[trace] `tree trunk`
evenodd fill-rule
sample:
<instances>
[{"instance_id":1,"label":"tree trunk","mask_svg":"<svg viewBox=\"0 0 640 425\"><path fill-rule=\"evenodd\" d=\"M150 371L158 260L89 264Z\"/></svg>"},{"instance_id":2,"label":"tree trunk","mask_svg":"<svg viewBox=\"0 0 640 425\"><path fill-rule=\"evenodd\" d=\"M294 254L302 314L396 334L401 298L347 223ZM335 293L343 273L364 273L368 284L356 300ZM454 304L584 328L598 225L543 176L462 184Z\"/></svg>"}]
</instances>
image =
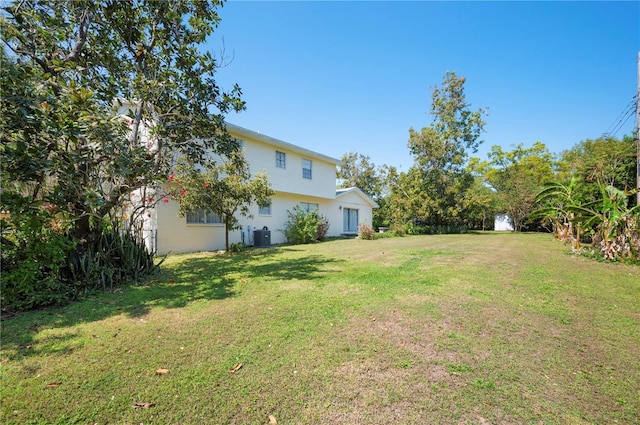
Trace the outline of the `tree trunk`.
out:
<instances>
[{"instance_id":1,"label":"tree trunk","mask_svg":"<svg viewBox=\"0 0 640 425\"><path fill-rule=\"evenodd\" d=\"M229 233L230 219L227 217L225 217L225 249L228 254L229 251Z\"/></svg>"}]
</instances>

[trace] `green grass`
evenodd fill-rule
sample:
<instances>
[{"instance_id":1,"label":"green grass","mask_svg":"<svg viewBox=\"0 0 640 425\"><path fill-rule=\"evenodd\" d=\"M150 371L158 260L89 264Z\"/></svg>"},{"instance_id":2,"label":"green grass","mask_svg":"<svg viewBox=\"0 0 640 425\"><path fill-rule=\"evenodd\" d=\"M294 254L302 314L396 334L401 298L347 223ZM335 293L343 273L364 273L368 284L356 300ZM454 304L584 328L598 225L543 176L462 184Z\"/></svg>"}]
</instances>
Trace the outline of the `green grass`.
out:
<instances>
[{"instance_id":1,"label":"green grass","mask_svg":"<svg viewBox=\"0 0 640 425\"><path fill-rule=\"evenodd\" d=\"M374 240L336 240L320 244L250 250L229 256L204 253L168 257L160 275L142 285L100 295L69 306L26 313L2 322L0 423L7 424L201 424L267 424L271 414L280 424L497 423L565 424L640 423L640 267L602 263L574 256L548 235L483 233L468 235L420 236ZM134 408L135 403L155 403L148 408Z\"/></svg>"}]
</instances>

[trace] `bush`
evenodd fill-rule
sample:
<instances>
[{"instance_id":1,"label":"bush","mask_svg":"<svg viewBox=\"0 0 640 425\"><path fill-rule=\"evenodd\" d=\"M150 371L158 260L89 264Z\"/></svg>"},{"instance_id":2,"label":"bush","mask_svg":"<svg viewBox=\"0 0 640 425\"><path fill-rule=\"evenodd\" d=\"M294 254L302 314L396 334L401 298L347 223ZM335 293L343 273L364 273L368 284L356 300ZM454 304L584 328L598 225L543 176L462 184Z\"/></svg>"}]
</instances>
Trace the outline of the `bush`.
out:
<instances>
[{"instance_id":1,"label":"bush","mask_svg":"<svg viewBox=\"0 0 640 425\"><path fill-rule=\"evenodd\" d=\"M407 226L399 224L394 223L391 227L391 232L396 236L402 237L407 235L406 234L408 233Z\"/></svg>"},{"instance_id":2,"label":"bush","mask_svg":"<svg viewBox=\"0 0 640 425\"><path fill-rule=\"evenodd\" d=\"M8 310L25 310L45 305L61 303L71 298L73 292L63 281L62 276L67 257L74 247L72 240L66 234L62 217L56 217L49 211L29 205L23 210L13 211L8 221L2 221L2 247L1 251L2 273L0 289L2 308Z\"/></svg>"},{"instance_id":3,"label":"bush","mask_svg":"<svg viewBox=\"0 0 640 425\"><path fill-rule=\"evenodd\" d=\"M229 245L229 252L235 252L235 253L244 251L246 249L246 245L242 242L236 242L238 243L233 243Z\"/></svg>"},{"instance_id":4,"label":"bush","mask_svg":"<svg viewBox=\"0 0 640 425\"><path fill-rule=\"evenodd\" d=\"M361 239L367 240L371 240L375 239L375 232L372 227L366 224L360 224L359 228L358 237Z\"/></svg>"},{"instance_id":5,"label":"bush","mask_svg":"<svg viewBox=\"0 0 640 425\"><path fill-rule=\"evenodd\" d=\"M48 305L62 304L94 290L113 290L115 286L131 281L137 281L157 268L153 254L148 252L142 242L137 240L128 232L123 232L111 227L105 227L100 235L92 242L73 240L68 233L70 222L62 213L57 213L54 207L36 207L29 205L21 209L15 208L8 220L2 221L2 277L0 285L0 298L3 310L12 311L26 310Z\"/></svg>"},{"instance_id":6,"label":"bush","mask_svg":"<svg viewBox=\"0 0 640 425\"><path fill-rule=\"evenodd\" d=\"M464 234L468 232L468 227L464 225L410 225L408 231L409 234L418 235L428 235L451 234Z\"/></svg>"},{"instance_id":7,"label":"bush","mask_svg":"<svg viewBox=\"0 0 640 425\"><path fill-rule=\"evenodd\" d=\"M329 228L329 223L326 217L319 214L317 210L311 211L305 211L299 206L295 206L293 211L287 211L288 217L284 230L282 230L288 242L296 244L305 244L317 241L321 241L325 239Z\"/></svg>"},{"instance_id":8,"label":"bush","mask_svg":"<svg viewBox=\"0 0 640 425\"><path fill-rule=\"evenodd\" d=\"M68 279L72 284L77 294L81 295L93 290L113 290L117 286L129 281L137 282L143 277L155 271L160 264L155 264L153 253L148 252L145 245L134 237L131 233L114 228L106 228L96 240L77 250L69 258Z\"/></svg>"}]
</instances>

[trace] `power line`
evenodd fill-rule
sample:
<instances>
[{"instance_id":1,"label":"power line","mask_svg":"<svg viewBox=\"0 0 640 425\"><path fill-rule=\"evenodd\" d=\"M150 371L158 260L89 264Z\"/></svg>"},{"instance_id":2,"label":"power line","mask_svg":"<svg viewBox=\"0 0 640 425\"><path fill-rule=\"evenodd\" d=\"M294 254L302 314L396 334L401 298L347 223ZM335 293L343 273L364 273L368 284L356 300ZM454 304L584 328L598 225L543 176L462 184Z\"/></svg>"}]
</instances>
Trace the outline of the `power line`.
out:
<instances>
[{"instance_id":1,"label":"power line","mask_svg":"<svg viewBox=\"0 0 640 425\"><path fill-rule=\"evenodd\" d=\"M637 95L634 95L630 101L628 105L626 105L622 112L618 115L614 121L607 129L603 134L602 137L614 137L624 126L630 118L636 114L637 110Z\"/></svg>"}]
</instances>

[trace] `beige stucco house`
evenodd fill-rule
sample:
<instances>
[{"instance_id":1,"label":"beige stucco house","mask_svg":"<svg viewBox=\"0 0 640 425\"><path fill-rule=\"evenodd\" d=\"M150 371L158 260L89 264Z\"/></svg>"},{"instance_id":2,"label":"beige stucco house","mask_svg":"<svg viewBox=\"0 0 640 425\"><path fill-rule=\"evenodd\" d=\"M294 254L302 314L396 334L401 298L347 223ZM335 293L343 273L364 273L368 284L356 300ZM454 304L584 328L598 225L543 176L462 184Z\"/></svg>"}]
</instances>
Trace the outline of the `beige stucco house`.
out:
<instances>
[{"instance_id":1,"label":"beige stucco house","mask_svg":"<svg viewBox=\"0 0 640 425\"><path fill-rule=\"evenodd\" d=\"M252 218L238 216L242 228L229 233L230 243L243 242L248 245L254 245L254 231L266 228L270 231L270 244L286 243L282 230L291 210L297 205L308 210L317 209L330 223L328 236L356 235L360 224L372 225L372 209L378 205L358 188L336 189L336 167L341 164L340 160L228 123L226 127L232 136L241 141L245 156L250 166L251 173L266 172L275 193L268 208L258 208L257 204L250 207ZM225 238L224 226L219 217L204 211L195 211L183 217L178 216L178 201L169 200L158 204L146 214L143 234L148 248L160 254L201 251L224 250Z\"/></svg>"}]
</instances>

